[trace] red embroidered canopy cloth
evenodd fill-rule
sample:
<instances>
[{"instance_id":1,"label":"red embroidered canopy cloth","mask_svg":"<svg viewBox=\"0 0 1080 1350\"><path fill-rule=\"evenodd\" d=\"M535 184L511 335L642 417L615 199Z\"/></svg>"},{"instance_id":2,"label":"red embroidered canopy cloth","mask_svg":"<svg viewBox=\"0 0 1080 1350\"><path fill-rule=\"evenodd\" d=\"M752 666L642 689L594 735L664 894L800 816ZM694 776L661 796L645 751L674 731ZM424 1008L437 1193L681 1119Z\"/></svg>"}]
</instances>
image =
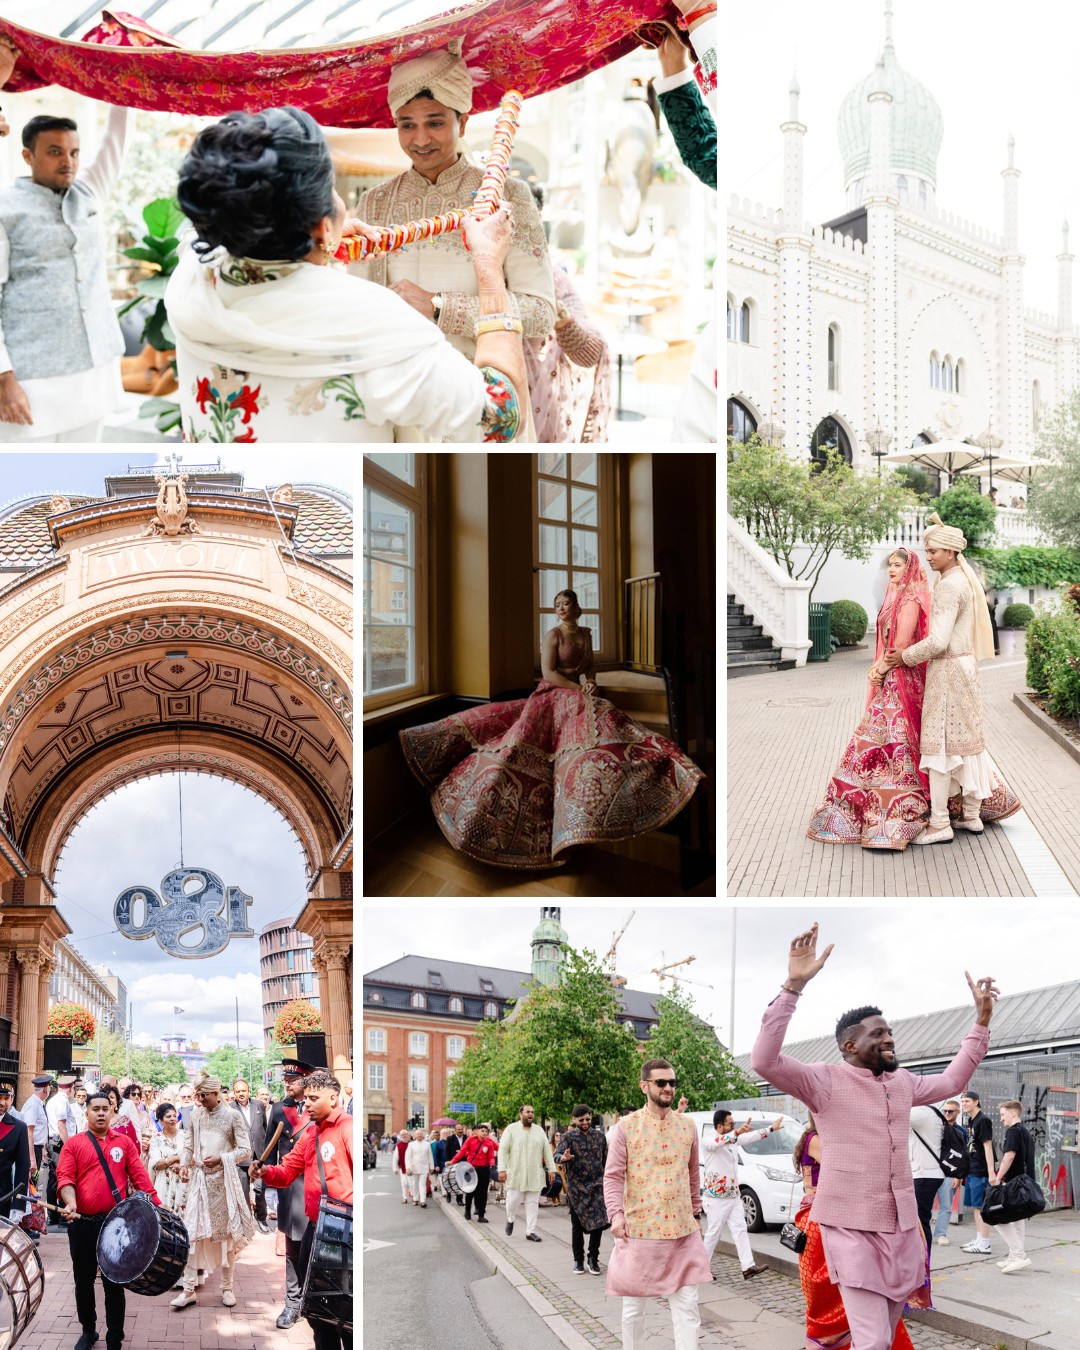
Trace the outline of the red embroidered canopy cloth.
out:
<instances>
[{"instance_id":1,"label":"red embroidered canopy cloth","mask_svg":"<svg viewBox=\"0 0 1080 1350\"><path fill-rule=\"evenodd\" d=\"M514 87L528 97L562 86L627 54L638 44L633 32L643 24L663 17L674 23L678 12L664 0L473 0L417 25L359 43L322 48L227 53L130 46L109 46L61 40L0 19L0 32L7 33L23 52L6 89L17 93L56 84L101 101L141 109L210 116L291 104L307 111L322 125L345 127L393 126L385 94L391 65L462 37L464 56L474 75L474 111L496 108L504 91Z\"/></svg>"}]
</instances>

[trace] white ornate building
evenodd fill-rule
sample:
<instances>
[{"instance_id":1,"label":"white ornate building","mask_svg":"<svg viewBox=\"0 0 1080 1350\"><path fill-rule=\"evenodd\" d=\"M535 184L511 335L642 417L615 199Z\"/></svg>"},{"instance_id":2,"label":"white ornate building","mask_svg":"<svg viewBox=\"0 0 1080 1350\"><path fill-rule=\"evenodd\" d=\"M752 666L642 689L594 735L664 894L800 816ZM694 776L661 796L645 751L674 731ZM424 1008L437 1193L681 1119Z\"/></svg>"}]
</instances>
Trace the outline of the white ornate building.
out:
<instances>
[{"instance_id":1,"label":"white ornate building","mask_svg":"<svg viewBox=\"0 0 1080 1350\"><path fill-rule=\"evenodd\" d=\"M893 450L944 439L975 440L988 430L1003 442L1000 454L1031 453L1040 415L1080 379L1080 333L1073 321L1073 259L1064 225L1056 314L1033 312L1024 306L1024 261L1017 242L1020 178L1010 137L1003 171L1002 217L991 229L958 218L938 207L936 165L945 127L935 96L898 63L893 43L891 4L887 2L885 46L873 71L852 88L840 104L837 131L844 168L844 209L822 225L804 221L803 125L798 118L799 87L792 80L788 118L782 123L783 175L779 208L731 198L728 218L727 325L729 435L741 440L768 421L782 429L782 442L796 455L835 445L856 468L873 469L873 432ZM1036 536L1021 512L1001 511L998 544L1036 542ZM870 598L853 594L849 581L834 593L831 561L813 599ZM1010 496L1024 490L1003 483Z\"/></svg>"}]
</instances>

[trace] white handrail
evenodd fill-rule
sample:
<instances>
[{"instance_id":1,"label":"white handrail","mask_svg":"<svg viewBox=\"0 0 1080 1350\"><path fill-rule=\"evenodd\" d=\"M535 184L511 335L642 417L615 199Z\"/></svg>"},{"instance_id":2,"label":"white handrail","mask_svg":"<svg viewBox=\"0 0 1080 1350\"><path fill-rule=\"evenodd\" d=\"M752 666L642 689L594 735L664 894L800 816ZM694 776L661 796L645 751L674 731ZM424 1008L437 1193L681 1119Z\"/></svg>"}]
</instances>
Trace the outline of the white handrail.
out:
<instances>
[{"instance_id":1,"label":"white handrail","mask_svg":"<svg viewBox=\"0 0 1080 1350\"><path fill-rule=\"evenodd\" d=\"M740 524L729 515L727 519L728 531L727 562L727 588L753 617L753 621L781 648L783 660L795 660L798 667L804 664L812 644L809 638L809 581L792 579Z\"/></svg>"}]
</instances>

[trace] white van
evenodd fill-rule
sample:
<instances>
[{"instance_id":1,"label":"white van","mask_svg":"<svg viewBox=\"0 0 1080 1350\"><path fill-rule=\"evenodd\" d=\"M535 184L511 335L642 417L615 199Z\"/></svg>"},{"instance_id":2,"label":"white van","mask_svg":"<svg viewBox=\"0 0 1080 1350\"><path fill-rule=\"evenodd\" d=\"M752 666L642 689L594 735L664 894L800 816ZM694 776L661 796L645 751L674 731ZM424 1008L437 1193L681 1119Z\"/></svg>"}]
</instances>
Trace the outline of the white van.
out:
<instances>
[{"instance_id":1,"label":"white van","mask_svg":"<svg viewBox=\"0 0 1080 1350\"><path fill-rule=\"evenodd\" d=\"M771 1225L783 1225L798 1209L803 1194L801 1175L795 1170L792 1154L805 1126L794 1117L784 1116L784 1126L762 1138L738 1145L738 1179L748 1230L756 1233ZM749 1114L753 1130L769 1128L777 1116L737 1110L734 1114L735 1127L743 1126ZM686 1112L694 1122L701 1139L714 1137L713 1112Z\"/></svg>"}]
</instances>

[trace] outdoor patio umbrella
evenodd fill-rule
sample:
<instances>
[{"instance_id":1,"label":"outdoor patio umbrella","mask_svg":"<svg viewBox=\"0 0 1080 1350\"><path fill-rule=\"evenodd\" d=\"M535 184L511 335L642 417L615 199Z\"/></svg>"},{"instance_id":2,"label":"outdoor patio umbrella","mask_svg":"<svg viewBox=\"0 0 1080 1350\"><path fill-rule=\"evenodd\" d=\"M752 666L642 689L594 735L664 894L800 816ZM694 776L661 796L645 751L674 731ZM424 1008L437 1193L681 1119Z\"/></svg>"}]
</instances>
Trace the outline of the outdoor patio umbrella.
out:
<instances>
[{"instance_id":1,"label":"outdoor patio umbrella","mask_svg":"<svg viewBox=\"0 0 1080 1350\"><path fill-rule=\"evenodd\" d=\"M1003 480L1018 483L1028 483L1047 466L1047 461L1037 460L1024 456L999 456L993 460L993 475ZM989 465L980 464L961 471L978 476L987 476L989 472Z\"/></svg>"},{"instance_id":2,"label":"outdoor patio umbrella","mask_svg":"<svg viewBox=\"0 0 1080 1350\"><path fill-rule=\"evenodd\" d=\"M964 442L951 440L943 440L925 445L913 446L893 451L883 457L884 462L896 465L903 464L912 464L935 471L946 473L951 479L960 472L984 460L984 452L981 447ZM995 470L998 460L995 456Z\"/></svg>"}]
</instances>

